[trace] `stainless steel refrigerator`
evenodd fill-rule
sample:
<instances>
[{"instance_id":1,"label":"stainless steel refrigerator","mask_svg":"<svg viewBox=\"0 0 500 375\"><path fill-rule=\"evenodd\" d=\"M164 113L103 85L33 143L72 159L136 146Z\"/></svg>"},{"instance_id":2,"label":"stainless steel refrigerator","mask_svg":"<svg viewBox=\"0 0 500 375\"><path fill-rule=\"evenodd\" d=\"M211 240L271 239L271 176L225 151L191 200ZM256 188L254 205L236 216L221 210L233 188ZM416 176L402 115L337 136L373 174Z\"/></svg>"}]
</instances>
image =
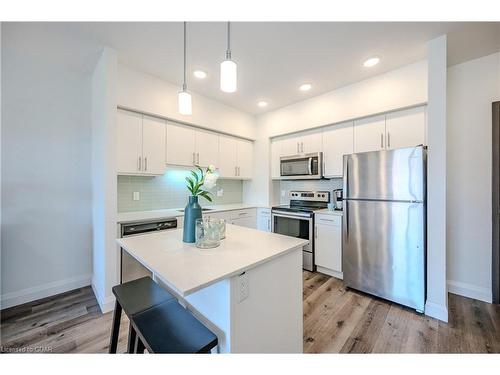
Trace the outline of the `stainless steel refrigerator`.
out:
<instances>
[{"instance_id":1,"label":"stainless steel refrigerator","mask_svg":"<svg viewBox=\"0 0 500 375\"><path fill-rule=\"evenodd\" d=\"M426 149L422 146L390 150L344 155L344 173L343 178L344 188L343 211L343 273L345 284L349 287L411 307L423 313L425 300L426 252Z\"/></svg>"}]
</instances>

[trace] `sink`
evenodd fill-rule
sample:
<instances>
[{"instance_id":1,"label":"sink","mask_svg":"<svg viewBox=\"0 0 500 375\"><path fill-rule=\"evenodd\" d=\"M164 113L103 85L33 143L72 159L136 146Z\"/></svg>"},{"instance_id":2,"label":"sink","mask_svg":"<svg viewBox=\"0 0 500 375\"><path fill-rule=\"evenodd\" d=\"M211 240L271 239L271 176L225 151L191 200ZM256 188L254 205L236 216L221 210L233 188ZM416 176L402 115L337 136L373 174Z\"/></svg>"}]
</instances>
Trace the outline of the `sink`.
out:
<instances>
[{"instance_id":1,"label":"sink","mask_svg":"<svg viewBox=\"0 0 500 375\"><path fill-rule=\"evenodd\" d=\"M207 211L211 211L214 209L206 208L202 208L203 213L204 212ZM181 210L177 210L180 212L184 212L184 209L179 209Z\"/></svg>"}]
</instances>

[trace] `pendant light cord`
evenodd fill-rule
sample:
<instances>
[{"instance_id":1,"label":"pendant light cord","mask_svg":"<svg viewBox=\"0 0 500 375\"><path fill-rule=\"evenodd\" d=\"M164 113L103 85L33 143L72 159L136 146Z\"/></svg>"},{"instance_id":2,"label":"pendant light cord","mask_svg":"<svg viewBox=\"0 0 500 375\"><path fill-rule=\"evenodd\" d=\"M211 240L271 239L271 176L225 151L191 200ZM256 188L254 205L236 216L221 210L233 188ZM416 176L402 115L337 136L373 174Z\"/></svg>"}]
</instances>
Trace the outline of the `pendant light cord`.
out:
<instances>
[{"instance_id":1,"label":"pendant light cord","mask_svg":"<svg viewBox=\"0 0 500 375\"><path fill-rule=\"evenodd\" d=\"M227 60L231 60L231 56L230 41L230 23L228 20L227 25L227 43L226 58Z\"/></svg>"},{"instance_id":2,"label":"pendant light cord","mask_svg":"<svg viewBox=\"0 0 500 375\"><path fill-rule=\"evenodd\" d=\"M187 22L184 22L183 24L184 42L184 47L183 45L184 50L184 54L183 71L183 85L182 87L185 92L187 88L186 79L186 38L186 26Z\"/></svg>"}]
</instances>

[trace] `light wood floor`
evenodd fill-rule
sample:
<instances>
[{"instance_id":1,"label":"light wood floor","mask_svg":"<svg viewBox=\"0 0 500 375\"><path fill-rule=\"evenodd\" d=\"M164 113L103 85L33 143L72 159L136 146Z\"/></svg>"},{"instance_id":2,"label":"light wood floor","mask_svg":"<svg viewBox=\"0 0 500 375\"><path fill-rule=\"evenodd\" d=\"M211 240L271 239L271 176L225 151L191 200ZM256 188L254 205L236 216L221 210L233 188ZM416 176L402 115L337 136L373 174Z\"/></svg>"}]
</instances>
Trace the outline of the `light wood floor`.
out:
<instances>
[{"instance_id":1,"label":"light wood floor","mask_svg":"<svg viewBox=\"0 0 500 375\"><path fill-rule=\"evenodd\" d=\"M416 313L412 310L345 288L342 281L321 274L303 271L304 287L303 293L304 305L304 353L397 353L401 352L420 353L500 353L500 306L486 303L450 294L449 302L450 322L446 324ZM73 352L107 353L112 314L101 314L90 286L2 311L1 316L1 351L6 352ZM118 351L125 352L128 322L123 318Z\"/></svg>"}]
</instances>

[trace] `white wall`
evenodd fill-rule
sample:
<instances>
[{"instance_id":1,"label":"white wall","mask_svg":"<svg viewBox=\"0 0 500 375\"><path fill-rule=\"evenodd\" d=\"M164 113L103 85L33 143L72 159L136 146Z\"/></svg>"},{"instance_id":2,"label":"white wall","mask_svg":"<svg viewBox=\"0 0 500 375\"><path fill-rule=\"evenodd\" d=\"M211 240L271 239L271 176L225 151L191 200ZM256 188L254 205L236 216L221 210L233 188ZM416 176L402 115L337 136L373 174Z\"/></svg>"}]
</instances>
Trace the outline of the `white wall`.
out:
<instances>
[{"instance_id":1,"label":"white wall","mask_svg":"<svg viewBox=\"0 0 500 375\"><path fill-rule=\"evenodd\" d=\"M89 284L91 275L91 209L90 160L90 125L89 76L49 54L43 54L47 43L55 44L61 40L48 41L34 29L27 29L17 24L2 24L2 156L1 181L2 187L1 280L2 308Z\"/></svg>"},{"instance_id":2,"label":"white wall","mask_svg":"<svg viewBox=\"0 0 500 375\"><path fill-rule=\"evenodd\" d=\"M427 296L425 308L425 314L446 322L448 321L447 289L446 282L446 170L446 96L447 60L447 36L443 35L428 42L428 95L427 118L427 138L428 150L427 173Z\"/></svg>"},{"instance_id":3,"label":"white wall","mask_svg":"<svg viewBox=\"0 0 500 375\"><path fill-rule=\"evenodd\" d=\"M179 115L177 104L177 95L180 88L170 83L148 74L137 71L123 65L118 65L117 96L118 105L143 112L157 115L175 120L200 126L234 135L251 139L255 139L255 120L253 116L208 98L192 93L193 111L191 116Z\"/></svg>"},{"instance_id":4,"label":"white wall","mask_svg":"<svg viewBox=\"0 0 500 375\"><path fill-rule=\"evenodd\" d=\"M261 115L257 117L257 139L255 143L254 178L251 182L244 182L244 197L247 202L253 202L264 205L276 203L275 198L271 193L274 187L270 179L270 137L335 123L419 104L427 102L427 61L421 61L393 71L350 85L304 101Z\"/></svg>"},{"instance_id":5,"label":"white wall","mask_svg":"<svg viewBox=\"0 0 500 375\"><path fill-rule=\"evenodd\" d=\"M117 56L115 51L105 47L92 75L91 88L92 154L91 160L92 170L92 204L93 242L93 269L92 286L102 312L110 311L113 307L114 299L111 288L119 283L118 272L118 250L116 242L117 232L116 216L117 211L116 124L116 96Z\"/></svg>"},{"instance_id":6,"label":"white wall","mask_svg":"<svg viewBox=\"0 0 500 375\"><path fill-rule=\"evenodd\" d=\"M447 133L447 239L448 243L447 272L449 291L455 293L490 302L492 298L491 281L492 216L491 203L492 144L492 120L491 103L500 100L500 52L448 68Z\"/></svg>"}]
</instances>

